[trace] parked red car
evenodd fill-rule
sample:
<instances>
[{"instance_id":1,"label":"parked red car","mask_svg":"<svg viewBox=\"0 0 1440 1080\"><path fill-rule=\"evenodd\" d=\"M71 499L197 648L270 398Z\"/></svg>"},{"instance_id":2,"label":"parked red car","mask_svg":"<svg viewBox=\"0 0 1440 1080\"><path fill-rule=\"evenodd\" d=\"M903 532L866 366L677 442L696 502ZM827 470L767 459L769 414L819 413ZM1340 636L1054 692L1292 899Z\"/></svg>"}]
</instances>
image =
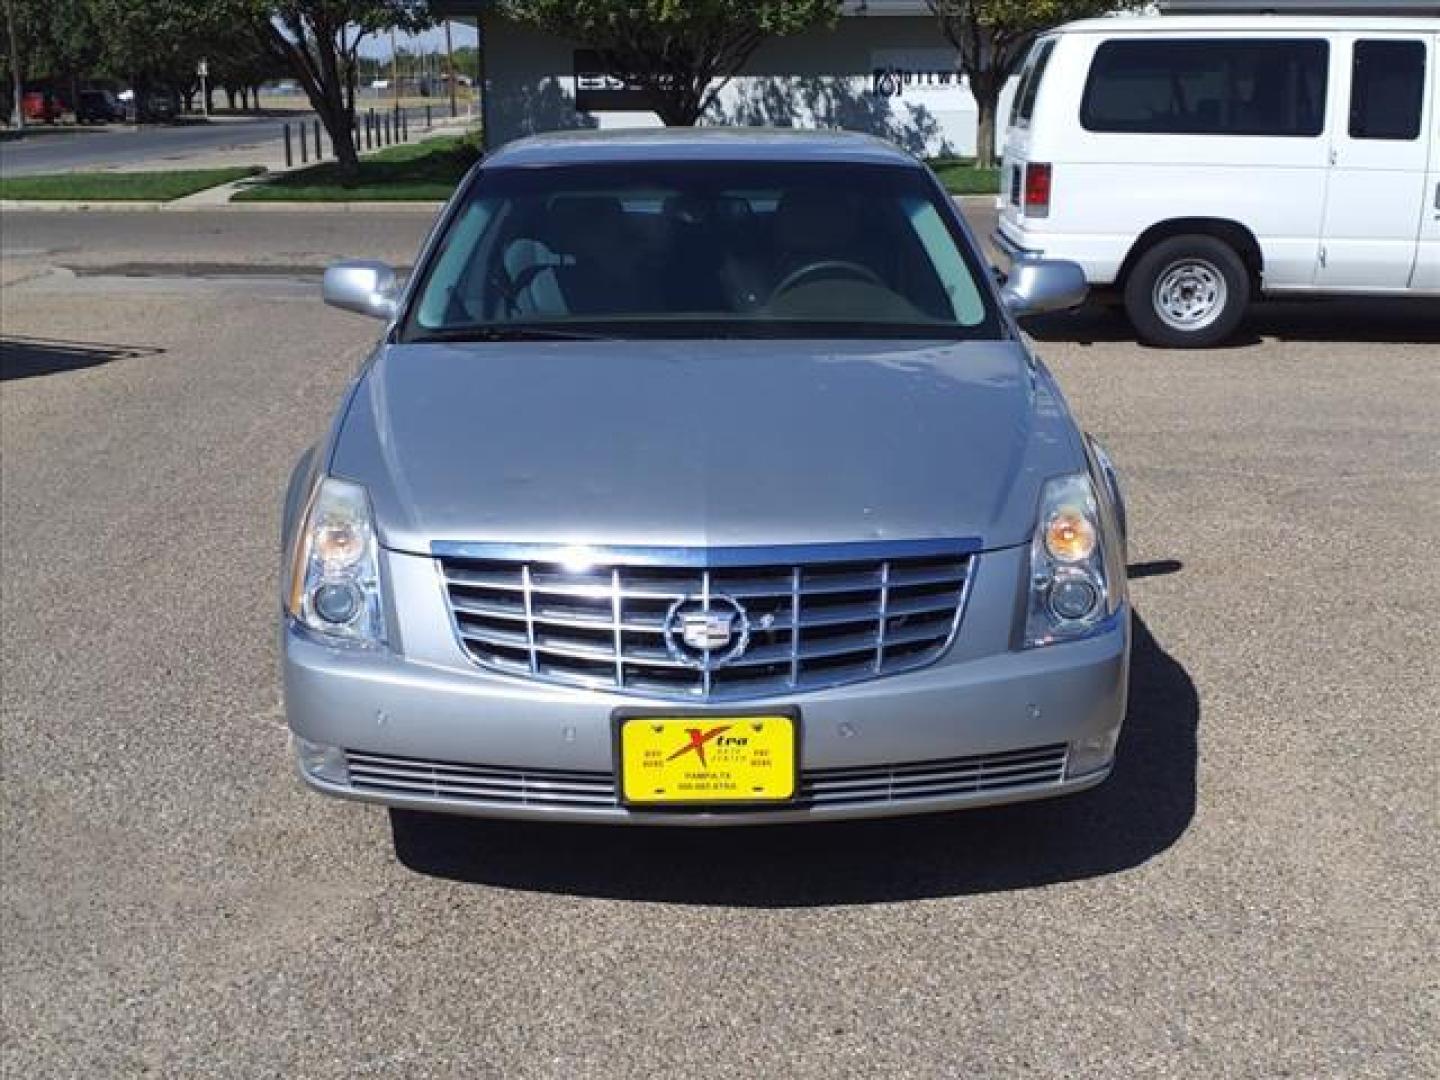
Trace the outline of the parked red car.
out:
<instances>
[{"instance_id":1,"label":"parked red car","mask_svg":"<svg viewBox=\"0 0 1440 1080\"><path fill-rule=\"evenodd\" d=\"M42 91L32 91L24 94L22 98L22 109L26 121L52 123L58 121L64 112L68 111L68 107L62 99L55 95Z\"/></svg>"}]
</instances>

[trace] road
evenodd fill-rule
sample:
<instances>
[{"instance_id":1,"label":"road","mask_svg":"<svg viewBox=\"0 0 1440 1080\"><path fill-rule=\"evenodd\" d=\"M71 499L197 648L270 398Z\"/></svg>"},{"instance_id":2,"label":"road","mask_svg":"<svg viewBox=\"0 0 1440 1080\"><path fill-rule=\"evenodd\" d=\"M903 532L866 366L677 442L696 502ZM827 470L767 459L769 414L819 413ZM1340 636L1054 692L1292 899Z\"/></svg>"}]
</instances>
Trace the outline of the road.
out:
<instances>
[{"instance_id":1,"label":"road","mask_svg":"<svg viewBox=\"0 0 1440 1080\"><path fill-rule=\"evenodd\" d=\"M313 268L342 251L409 260L426 216L233 214L6 214L0 424L0 718L3 722L0 1069L6 1075L620 1077L1265 1076L1409 1078L1437 1073L1437 661L1433 506L1440 486L1440 324L1416 305L1280 305L1264 311L1237 347L1185 355L1136 347L1113 314L1049 320L1035 329L1080 418L1108 444L1128 481L1138 638L1130 711L1116 775L1098 790L1069 800L911 821L695 834L430 821L325 800L303 791L290 772L277 682L274 622L279 498L292 458L321 431L377 324L319 307Z\"/></svg>"},{"instance_id":2,"label":"road","mask_svg":"<svg viewBox=\"0 0 1440 1080\"><path fill-rule=\"evenodd\" d=\"M6 177L121 168L181 168L198 159L256 147L264 155L255 162L283 159L283 124L313 123L314 113L296 112L292 114L163 125L80 128L37 128L23 138L0 141L0 175ZM423 108L406 110L412 127L424 116ZM435 106L434 116L440 117L441 106Z\"/></svg>"}]
</instances>

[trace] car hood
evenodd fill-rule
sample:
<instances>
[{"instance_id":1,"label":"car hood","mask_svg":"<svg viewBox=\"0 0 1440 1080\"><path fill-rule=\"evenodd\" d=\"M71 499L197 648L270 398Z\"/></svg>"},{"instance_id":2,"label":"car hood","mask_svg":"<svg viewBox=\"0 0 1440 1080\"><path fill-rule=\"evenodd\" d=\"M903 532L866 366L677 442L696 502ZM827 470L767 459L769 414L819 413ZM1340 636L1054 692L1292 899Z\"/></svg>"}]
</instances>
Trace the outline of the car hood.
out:
<instances>
[{"instance_id":1,"label":"car hood","mask_svg":"<svg viewBox=\"0 0 1440 1080\"><path fill-rule=\"evenodd\" d=\"M1049 377L1018 342L731 341L727 340L383 345L358 385L338 430L329 471L368 487L382 544L395 550L429 554L436 541L689 546L734 546L965 537L991 549L1025 542L1032 531L1041 480L1082 467L1077 432Z\"/></svg>"}]
</instances>

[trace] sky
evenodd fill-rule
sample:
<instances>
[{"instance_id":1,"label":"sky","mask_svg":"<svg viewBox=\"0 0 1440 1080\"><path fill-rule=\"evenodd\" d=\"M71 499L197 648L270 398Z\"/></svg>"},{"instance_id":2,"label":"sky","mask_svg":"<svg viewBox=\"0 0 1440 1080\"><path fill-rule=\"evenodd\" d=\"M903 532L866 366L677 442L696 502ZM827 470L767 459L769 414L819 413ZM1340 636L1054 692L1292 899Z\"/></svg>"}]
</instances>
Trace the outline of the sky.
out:
<instances>
[{"instance_id":1,"label":"sky","mask_svg":"<svg viewBox=\"0 0 1440 1080\"><path fill-rule=\"evenodd\" d=\"M402 50L416 51L417 46L423 50L443 52L445 45L443 25L419 35L396 34L397 42ZM389 33L368 36L362 44L360 52L364 56L388 59L391 54ZM456 49L477 45L478 35L472 24L457 21L451 21L453 44Z\"/></svg>"}]
</instances>

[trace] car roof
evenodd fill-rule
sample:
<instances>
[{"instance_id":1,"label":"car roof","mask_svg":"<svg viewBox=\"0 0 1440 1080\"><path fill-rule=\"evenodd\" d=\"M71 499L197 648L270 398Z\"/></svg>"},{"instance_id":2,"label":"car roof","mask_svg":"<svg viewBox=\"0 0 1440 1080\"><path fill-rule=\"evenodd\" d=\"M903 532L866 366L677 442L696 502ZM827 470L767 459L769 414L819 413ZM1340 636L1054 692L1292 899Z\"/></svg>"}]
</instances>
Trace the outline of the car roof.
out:
<instances>
[{"instance_id":1,"label":"car roof","mask_svg":"<svg viewBox=\"0 0 1440 1080\"><path fill-rule=\"evenodd\" d=\"M540 134L505 144L487 157L486 167L514 167L654 160L736 161L755 160L786 162L825 161L886 164L918 167L918 160L893 144L861 132L718 126L714 127L564 131Z\"/></svg>"},{"instance_id":2,"label":"car roof","mask_svg":"<svg viewBox=\"0 0 1440 1080\"><path fill-rule=\"evenodd\" d=\"M1210 32L1223 33L1265 31L1294 31L1310 33L1344 32L1362 30L1408 33L1433 33L1440 29L1440 19L1370 15L1211 14L1190 16L1174 15L1145 15L1105 17L1076 21L1057 28L1054 33L1093 33L1109 35L1182 33L1187 34Z\"/></svg>"}]
</instances>

